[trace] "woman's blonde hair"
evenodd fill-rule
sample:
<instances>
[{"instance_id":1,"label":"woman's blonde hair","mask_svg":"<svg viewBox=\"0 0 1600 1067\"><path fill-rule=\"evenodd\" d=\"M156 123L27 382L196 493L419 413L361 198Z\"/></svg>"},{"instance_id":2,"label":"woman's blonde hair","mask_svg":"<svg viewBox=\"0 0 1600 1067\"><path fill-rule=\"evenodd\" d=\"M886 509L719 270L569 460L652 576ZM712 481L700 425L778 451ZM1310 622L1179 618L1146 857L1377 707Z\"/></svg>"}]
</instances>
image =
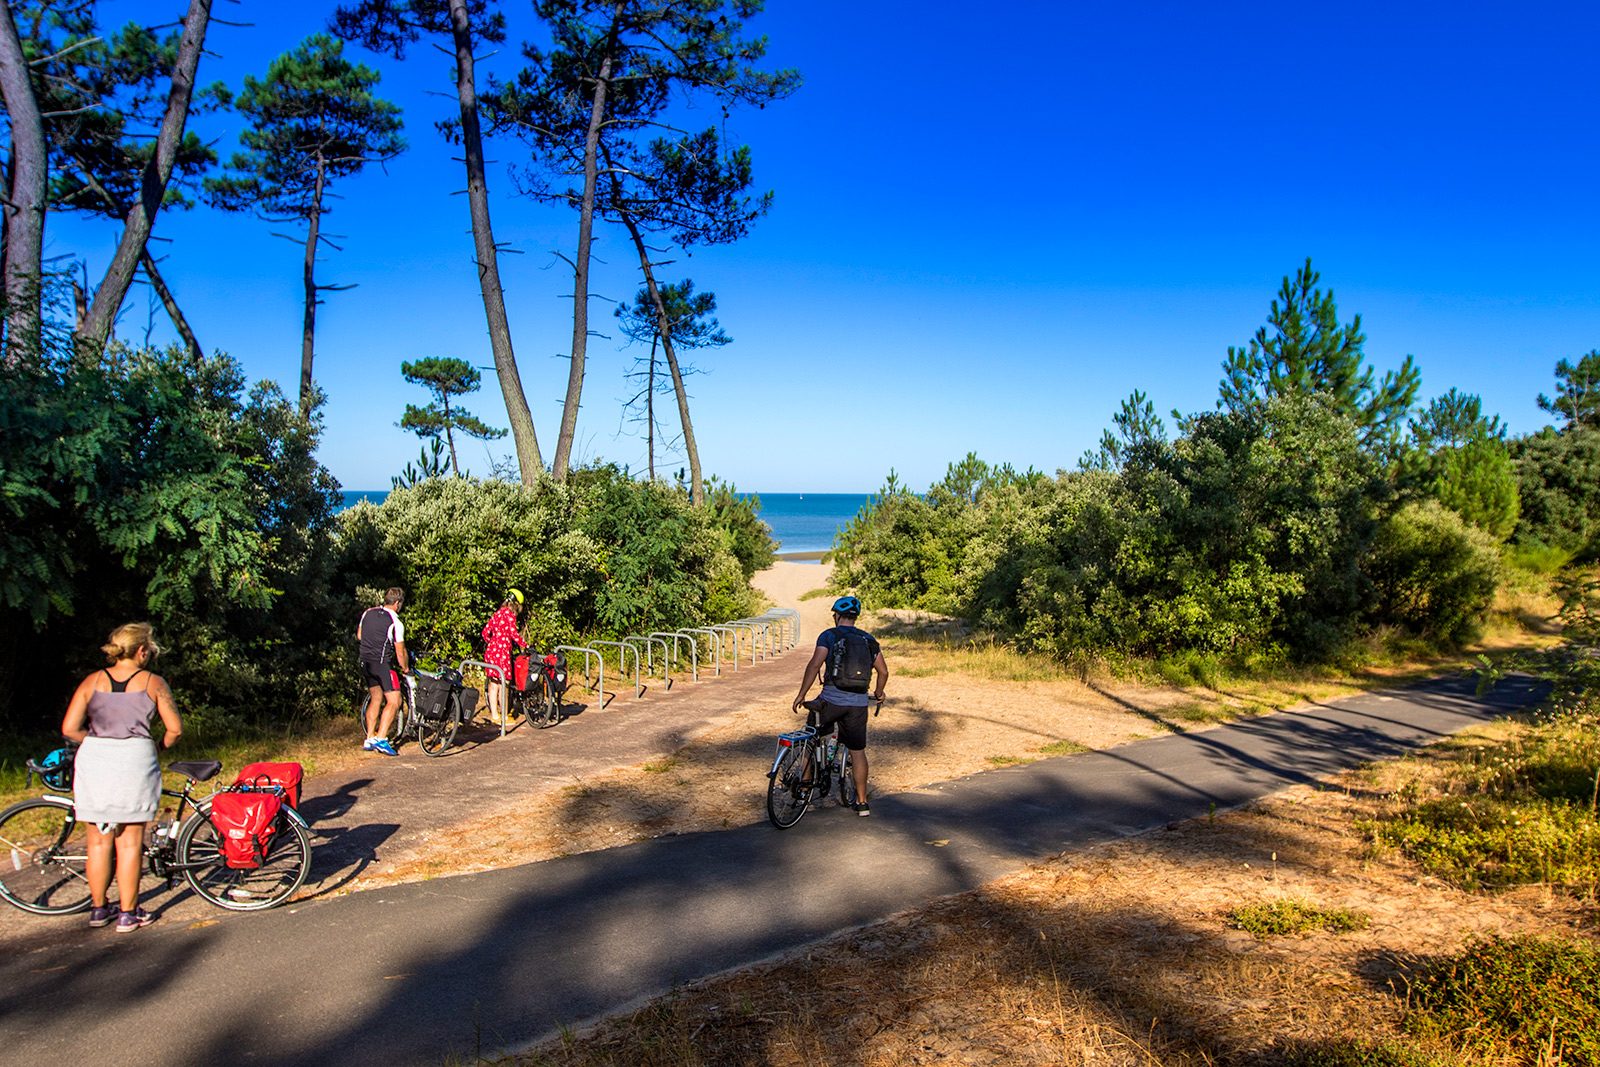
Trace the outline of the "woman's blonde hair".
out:
<instances>
[{"instance_id":1,"label":"woman's blonde hair","mask_svg":"<svg viewBox=\"0 0 1600 1067\"><path fill-rule=\"evenodd\" d=\"M152 625L146 622L124 624L111 632L108 642L101 649L107 657L109 665L113 665L120 660L131 659L135 656L140 648L148 648L152 658L160 653L161 649L154 639Z\"/></svg>"}]
</instances>

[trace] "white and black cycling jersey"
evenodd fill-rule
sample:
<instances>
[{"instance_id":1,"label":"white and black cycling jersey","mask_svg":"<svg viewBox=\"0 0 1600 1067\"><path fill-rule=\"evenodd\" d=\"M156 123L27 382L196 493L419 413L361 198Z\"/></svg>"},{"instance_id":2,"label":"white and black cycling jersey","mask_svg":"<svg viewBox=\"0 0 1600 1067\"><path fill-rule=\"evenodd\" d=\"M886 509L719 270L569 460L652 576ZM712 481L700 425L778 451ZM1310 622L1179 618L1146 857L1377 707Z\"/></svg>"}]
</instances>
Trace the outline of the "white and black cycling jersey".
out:
<instances>
[{"instance_id":1,"label":"white and black cycling jersey","mask_svg":"<svg viewBox=\"0 0 1600 1067\"><path fill-rule=\"evenodd\" d=\"M362 661L376 664L391 665L395 663L394 645L404 642L404 626L397 614L386 605L369 608L362 616L358 627L359 643L359 657Z\"/></svg>"}]
</instances>

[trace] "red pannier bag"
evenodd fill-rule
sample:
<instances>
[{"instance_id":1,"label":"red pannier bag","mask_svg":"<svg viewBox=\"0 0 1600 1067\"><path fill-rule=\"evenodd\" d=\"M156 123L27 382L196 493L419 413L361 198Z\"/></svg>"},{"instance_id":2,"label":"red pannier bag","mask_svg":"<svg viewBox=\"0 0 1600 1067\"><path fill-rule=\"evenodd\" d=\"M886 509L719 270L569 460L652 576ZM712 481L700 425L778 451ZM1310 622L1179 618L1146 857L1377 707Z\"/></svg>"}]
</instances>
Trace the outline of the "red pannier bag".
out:
<instances>
[{"instance_id":1,"label":"red pannier bag","mask_svg":"<svg viewBox=\"0 0 1600 1067\"><path fill-rule=\"evenodd\" d=\"M220 792L212 797L209 817L220 838L221 851L227 868L252 869L260 866L276 830L276 821L285 800L276 790L262 792Z\"/></svg>"},{"instance_id":2,"label":"red pannier bag","mask_svg":"<svg viewBox=\"0 0 1600 1067\"><path fill-rule=\"evenodd\" d=\"M515 688L520 692L528 692L530 684L530 664L533 653L529 649L525 648L512 649L511 656Z\"/></svg>"},{"instance_id":3,"label":"red pannier bag","mask_svg":"<svg viewBox=\"0 0 1600 1067\"><path fill-rule=\"evenodd\" d=\"M298 810L303 773L302 765L296 762L256 762L243 767L236 778L234 785L235 790L242 787L254 790L270 789L273 785L282 789L286 803Z\"/></svg>"}]
</instances>

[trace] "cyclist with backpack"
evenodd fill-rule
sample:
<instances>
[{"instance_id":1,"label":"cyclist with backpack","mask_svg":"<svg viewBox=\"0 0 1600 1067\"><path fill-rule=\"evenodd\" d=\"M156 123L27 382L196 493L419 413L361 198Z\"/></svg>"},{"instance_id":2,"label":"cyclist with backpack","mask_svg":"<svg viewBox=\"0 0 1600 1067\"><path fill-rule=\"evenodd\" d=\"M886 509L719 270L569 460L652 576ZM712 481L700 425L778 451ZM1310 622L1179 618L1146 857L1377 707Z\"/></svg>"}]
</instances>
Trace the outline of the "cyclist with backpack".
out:
<instances>
[{"instance_id":1,"label":"cyclist with backpack","mask_svg":"<svg viewBox=\"0 0 1600 1067\"><path fill-rule=\"evenodd\" d=\"M804 671L793 709L808 708L808 723L825 735L837 722L840 739L850 754L857 797L852 809L860 816L870 816L867 794L868 761L866 757L867 707L871 699L882 703L889 673L877 639L854 625L862 610L860 600L852 594L838 598L832 606L834 626L819 634L815 650ZM821 672L823 685L820 698L807 702L806 695Z\"/></svg>"}]
</instances>

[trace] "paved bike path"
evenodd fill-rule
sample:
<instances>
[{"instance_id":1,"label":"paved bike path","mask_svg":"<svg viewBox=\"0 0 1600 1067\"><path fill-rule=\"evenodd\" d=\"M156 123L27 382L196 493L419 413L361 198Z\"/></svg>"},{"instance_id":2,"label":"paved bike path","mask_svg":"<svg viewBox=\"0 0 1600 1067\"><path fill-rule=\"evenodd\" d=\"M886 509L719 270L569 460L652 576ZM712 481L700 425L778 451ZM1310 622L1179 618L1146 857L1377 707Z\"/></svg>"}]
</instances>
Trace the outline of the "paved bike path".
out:
<instances>
[{"instance_id":1,"label":"paved bike path","mask_svg":"<svg viewBox=\"0 0 1600 1067\"><path fill-rule=\"evenodd\" d=\"M663 839L514 868L370 891L227 921L165 922L128 937L95 930L0 959L0 1045L10 1063L110 1050L114 1062L205 1064L228 1061L292 1064L410 1064L497 1052L691 980L750 963L945 895L970 889L1009 871L1070 849L1236 806L1293 784L1312 782L1355 764L1397 755L1535 700L1536 684L1513 678L1482 699L1463 678L1301 708L1197 733L1177 735L976 775L924 791L875 799L870 821L826 805L786 833L759 826Z\"/></svg>"}]
</instances>

